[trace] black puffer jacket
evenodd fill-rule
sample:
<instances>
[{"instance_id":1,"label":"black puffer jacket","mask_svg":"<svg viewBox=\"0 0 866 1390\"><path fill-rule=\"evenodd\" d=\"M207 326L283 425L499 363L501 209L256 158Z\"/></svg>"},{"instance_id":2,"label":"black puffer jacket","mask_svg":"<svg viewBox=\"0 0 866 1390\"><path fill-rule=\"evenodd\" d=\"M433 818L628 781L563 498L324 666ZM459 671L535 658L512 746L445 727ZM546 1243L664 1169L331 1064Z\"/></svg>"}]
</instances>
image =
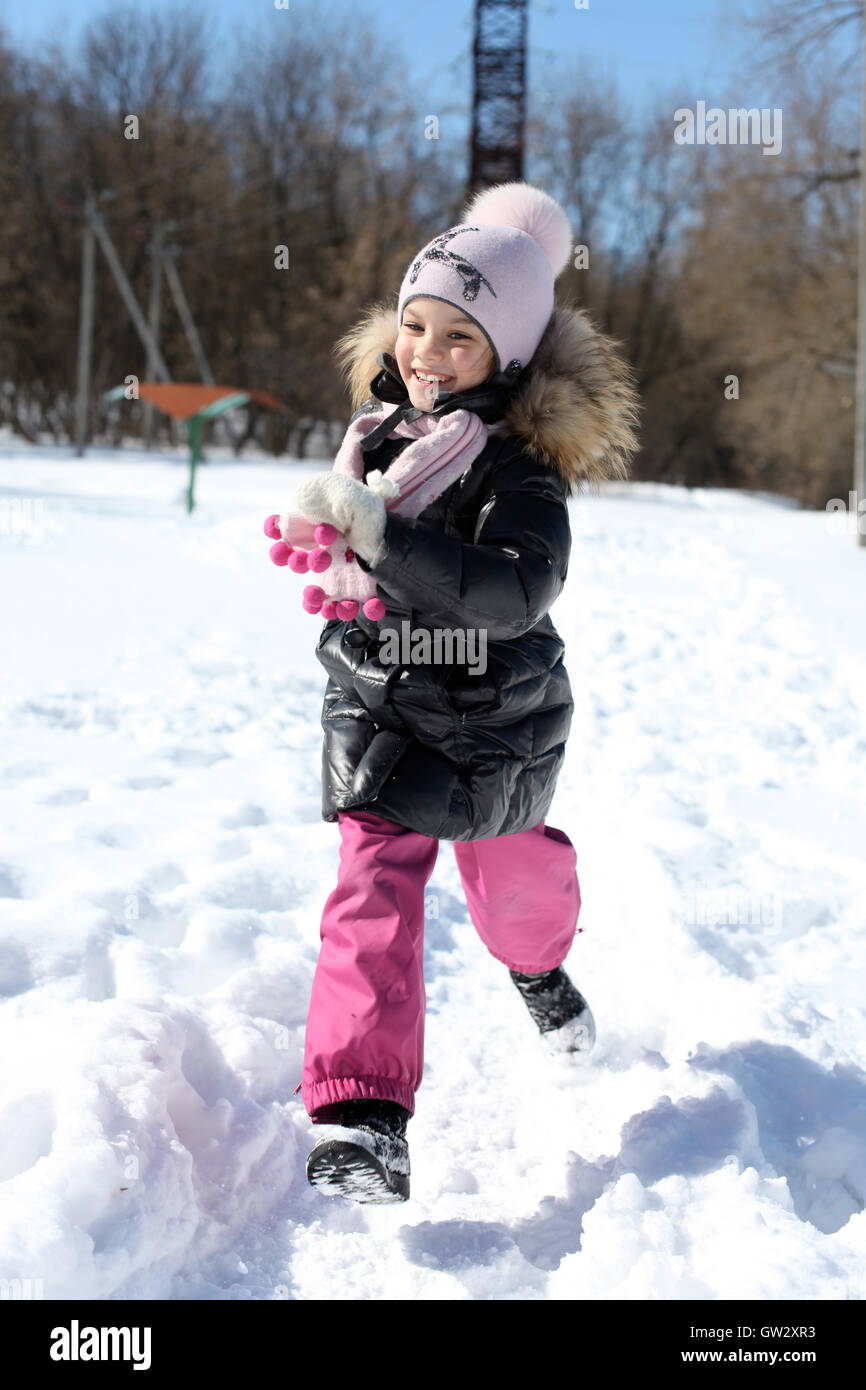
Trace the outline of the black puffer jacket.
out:
<instances>
[{"instance_id":1,"label":"black puffer jacket","mask_svg":"<svg viewBox=\"0 0 866 1390\"><path fill-rule=\"evenodd\" d=\"M365 809L433 838L475 840L524 831L546 816L554 791L572 718L573 702L562 642L547 613L566 582L571 542L567 500L579 480L626 476L638 410L630 371L613 342L597 333L581 311L557 308L521 383L501 400L508 433L492 436L467 471L414 520L389 512L386 527L387 555L371 572L387 612L380 622L332 619L323 625L316 653L328 676L323 712L323 819L335 821L339 810ZM394 309L376 308L342 340L341 353L350 370L354 404L364 410L381 408L368 391L391 376L395 323ZM397 664L380 660L381 636L387 628L402 634L406 623L413 642L423 630L475 630L466 661ZM411 440L390 436L365 455L365 472L386 468ZM486 671L471 673L483 664L482 629L486 639Z\"/></svg>"}]
</instances>

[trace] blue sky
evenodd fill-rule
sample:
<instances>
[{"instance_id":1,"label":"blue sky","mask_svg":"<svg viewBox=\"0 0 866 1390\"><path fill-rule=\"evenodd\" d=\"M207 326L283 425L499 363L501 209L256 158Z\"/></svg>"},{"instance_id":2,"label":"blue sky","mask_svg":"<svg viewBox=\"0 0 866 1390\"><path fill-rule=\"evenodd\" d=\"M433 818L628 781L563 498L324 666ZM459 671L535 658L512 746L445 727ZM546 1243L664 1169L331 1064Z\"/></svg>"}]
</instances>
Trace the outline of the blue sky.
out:
<instances>
[{"instance_id":1,"label":"blue sky","mask_svg":"<svg viewBox=\"0 0 866 1390\"><path fill-rule=\"evenodd\" d=\"M727 0L590 0L588 9L576 10L574 0L529 0L529 83L538 90L546 57L556 55L568 60L589 59L595 71L616 81L627 104L636 110L652 104L654 94L674 95L691 107L699 97L718 104L774 106L782 100L770 83L747 83L741 78L750 41ZM471 94L471 49L473 0L436 0L431 5L395 0L289 0L289 12L275 10L274 0L185 0L184 10L205 15L228 54L237 35L259 32L264 42L280 27L290 26L293 15L346 17L367 16L411 62L414 79L435 97L445 92L468 105ZM106 0L0 0L0 23L17 45L37 50L48 36L73 48L88 22L106 12ZM128 13L130 28L143 22L148 14L165 7L161 0L112 0L111 13ZM758 0L739 0L741 8L753 9Z\"/></svg>"}]
</instances>

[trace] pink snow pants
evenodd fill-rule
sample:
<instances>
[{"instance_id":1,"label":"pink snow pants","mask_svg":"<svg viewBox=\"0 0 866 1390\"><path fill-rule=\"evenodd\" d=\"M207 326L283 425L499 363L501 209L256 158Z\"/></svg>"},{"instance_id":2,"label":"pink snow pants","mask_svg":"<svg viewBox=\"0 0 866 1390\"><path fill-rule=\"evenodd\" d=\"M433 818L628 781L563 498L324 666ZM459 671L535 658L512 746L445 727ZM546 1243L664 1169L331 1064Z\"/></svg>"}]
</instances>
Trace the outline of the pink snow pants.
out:
<instances>
[{"instance_id":1,"label":"pink snow pants","mask_svg":"<svg viewBox=\"0 0 866 1390\"><path fill-rule=\"evenodd\" d=\"M341 843L337 885L326 899L321 924L321 945L307 1021L301 1089L306 1110L316 1124L316 1110L342 1100L369 1098L393 1100L414 1113L414 1096L422 1078L425 999L423 972L424 891L436 861L440 842L367 812L338 812ZM488 950L512 970L532 974L554 969L568 955L581 906L574 847L565 833L541 823L527 831L484 840L452 842L471 919Z\"/></svg>"}]
</instances>

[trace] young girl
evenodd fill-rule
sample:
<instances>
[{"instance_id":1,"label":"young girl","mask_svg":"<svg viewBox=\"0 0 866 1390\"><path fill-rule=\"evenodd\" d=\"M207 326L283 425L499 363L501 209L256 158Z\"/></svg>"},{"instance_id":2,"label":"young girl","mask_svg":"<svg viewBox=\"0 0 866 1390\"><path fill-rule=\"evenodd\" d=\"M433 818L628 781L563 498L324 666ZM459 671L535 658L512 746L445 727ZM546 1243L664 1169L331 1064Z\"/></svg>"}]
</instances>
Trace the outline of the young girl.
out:
<instances>
[{"instance_id":1,"label":"young girl","mask_svg":"<svg viewBox=\"0 0 866 1390\"><path fill-rule=\"evenodd\" d=\"M566 581L571 541L567 502L578 482L626 476L638 410L630 367L580 310L554 306L554 281L571 254L571 229L562 207L539 189L515 182L498 186L471 199L462 222L432 239L410 263L394 309L377 305L337 345L357 406L331 473L304 482L294 495L298 512L267 520L274 561L317 572L323 583L305 589L305 607L325 617L316 652L328 675L323 712L323 819L338 822L342 842L337 883L326 902L307 1026L302 1091L306 1110L322 1133L307 1162L308 1181L321 1190L365 1202L404 1201L409 1195L408 1122L422 1074L425 1001L422 967L424 896L442 838L452 841L470 916L488 950L506 966L542 1035L564 1050L589 1050L596 1034L590 1008L561 968L574 936L580 904L575 851L566 833L545 824L571 723L573 702L560 638L547 613ZM299 550L314 526L317 547ZM485 661L462 659L483 649Z\"/></svg>"}]
</instances>

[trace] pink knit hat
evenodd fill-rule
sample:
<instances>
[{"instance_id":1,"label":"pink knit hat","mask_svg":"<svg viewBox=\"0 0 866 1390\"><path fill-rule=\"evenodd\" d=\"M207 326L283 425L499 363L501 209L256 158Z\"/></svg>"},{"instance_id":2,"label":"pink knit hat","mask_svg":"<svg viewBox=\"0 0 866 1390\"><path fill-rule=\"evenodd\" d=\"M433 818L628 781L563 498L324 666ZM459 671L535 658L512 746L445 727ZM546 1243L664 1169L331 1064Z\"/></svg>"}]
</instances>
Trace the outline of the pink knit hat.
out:
<instances>
[{"instance_id":1,"label":"pink knit hat","mask_svg":"<svg viewBox=\"0 0 866 1390\"><path fill-rule=\"evenodd\" d=\"M571 249L571 229L567 215L556 201L540 189L519 181L497 185L474 196L464 211L464 221L437 236L420 251L406 273L399 292L398 320L401 324L404 306L415 298L432 297L454 305L474 320L486 335L495 354L495 372L503 371L515 361L514 371L529 364L554 309L554 281L567 264Z\"/></svg>"}]
</instances>

